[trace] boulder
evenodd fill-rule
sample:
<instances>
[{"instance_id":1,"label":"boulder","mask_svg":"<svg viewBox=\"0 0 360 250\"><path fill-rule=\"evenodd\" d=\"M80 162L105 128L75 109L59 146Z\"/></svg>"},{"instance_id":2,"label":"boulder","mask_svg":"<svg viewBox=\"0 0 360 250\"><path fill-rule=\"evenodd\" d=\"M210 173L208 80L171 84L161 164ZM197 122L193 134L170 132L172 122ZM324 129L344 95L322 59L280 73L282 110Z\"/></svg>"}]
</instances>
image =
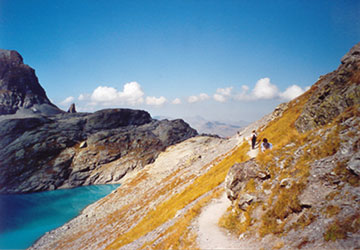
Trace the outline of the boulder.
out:
<instances>
[{"instance_id":1,"label":"boulder","mask_svg":"<svg viewBox=\"0 0 360 250\"><path fill-rule=\"evenodd\" d=\"M252 179L256 182L261 182L271 177L268 171L261 168L261 166L256 163L255 158L250 160L243 163L237 163L232 166L229 171L226 177L225 182L225 188L228 198L234 203L237 199L239 208L244 208L244 205L249 205L253 201L257 199L254 194L246 193L239 197L240 192L245 189L246 183Z\"/></svg>"}]
</instances>

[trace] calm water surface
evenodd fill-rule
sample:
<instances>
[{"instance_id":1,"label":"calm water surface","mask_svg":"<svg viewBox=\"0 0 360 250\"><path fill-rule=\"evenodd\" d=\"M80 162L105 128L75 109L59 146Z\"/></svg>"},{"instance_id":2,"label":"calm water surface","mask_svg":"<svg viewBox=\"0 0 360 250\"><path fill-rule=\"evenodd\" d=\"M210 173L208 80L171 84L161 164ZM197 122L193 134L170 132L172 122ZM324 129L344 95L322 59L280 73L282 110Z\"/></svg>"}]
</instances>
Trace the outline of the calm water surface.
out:
<instances>
[{"instance_id":1,"label":"calm water surface","mask_svg":"<svg viewBox=\"0 0 360 250\"><path fill-rule=\"evenodd\" d=\"M0 249L23 249L30 246L40 237L47 232L60 226L78 215L85 207L110 193L120 185L96 185L69 189L50 191L28 194L6 195L0 195Z\"/></svg>"}]
</instances>

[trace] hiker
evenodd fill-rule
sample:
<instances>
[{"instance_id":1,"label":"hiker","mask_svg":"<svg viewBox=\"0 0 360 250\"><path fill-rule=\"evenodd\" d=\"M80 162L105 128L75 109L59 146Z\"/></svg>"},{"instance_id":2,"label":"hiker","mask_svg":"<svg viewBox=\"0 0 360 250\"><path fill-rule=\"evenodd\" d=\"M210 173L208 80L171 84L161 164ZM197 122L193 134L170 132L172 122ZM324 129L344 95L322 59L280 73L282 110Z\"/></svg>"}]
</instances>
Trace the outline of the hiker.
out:
<instances>
[{"instance_id":1,"label":"hiker","mask_svg":"<svg viewBox=\"0 0 360 250\"><path fill-rule=\"evenodd\" d=\"M252 143L252 149L255 149L256 142L257 136L257 134L255 130L253 130L252 133L251 137Z\"/></svg>"},{"instance_id":2,"label":"hiker","mask_svg":"<svg viewBox=\"0 0 360 250\"><path fill-rule=\"evenodd\" d=\"M261 151L263 152L268 149L272 149L272 144L268 142L269 141L265 138L264 137L263 142L261 145Z\"/></svg>"}]
</instances>

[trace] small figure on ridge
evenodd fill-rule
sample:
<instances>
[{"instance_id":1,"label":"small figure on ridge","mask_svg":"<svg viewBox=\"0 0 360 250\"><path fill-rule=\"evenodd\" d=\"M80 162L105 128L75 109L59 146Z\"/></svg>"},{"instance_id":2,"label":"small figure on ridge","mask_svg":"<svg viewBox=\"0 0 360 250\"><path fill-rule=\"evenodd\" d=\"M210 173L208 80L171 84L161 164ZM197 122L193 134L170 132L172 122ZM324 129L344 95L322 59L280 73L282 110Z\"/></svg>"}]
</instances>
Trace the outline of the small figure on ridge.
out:
<instances>
[{"instance_id":1,"label":"small figure on ridge","mask_svg":"<svg viewBox=\"0 0 360 250\"><path fill-rule=\"evenodd\" d=\"M256 142L257 136L257 134L255 130L253 130L252 133L251 137L252 145L252 149L255 149Z\"/></svg>"}]
</instances>

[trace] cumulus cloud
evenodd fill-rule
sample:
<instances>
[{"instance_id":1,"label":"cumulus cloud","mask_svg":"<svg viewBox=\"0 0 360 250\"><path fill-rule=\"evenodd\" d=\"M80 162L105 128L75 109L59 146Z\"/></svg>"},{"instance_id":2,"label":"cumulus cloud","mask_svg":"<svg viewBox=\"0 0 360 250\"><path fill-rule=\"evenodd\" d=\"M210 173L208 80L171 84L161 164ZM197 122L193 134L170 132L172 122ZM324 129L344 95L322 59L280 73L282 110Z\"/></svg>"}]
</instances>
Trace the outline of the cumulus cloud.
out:
<instances>
[{"instance_id":1,"label":"cumulus cloud","mask_svg":"<svg viewBox=\"0 0 360 250\"><path fill-rule=\"evenodd\" d=\"M82 101L86 99L86 95L84 94L80 94L78 98L79 101Z\"/></svg>"},{"instance_id":2,"label":"cumulus cloud","mask_svg":"<svg viewBox=\"0 0 360 250\"><path fill-rule=\"evenodd\" d=\"M246 85L241 85L241 92L232 93L228 96L236 100L243 101L269 100L270 99L282 99L288 101L293 99L299 96L309 89L309 87L304 88L304 89L297 85L292 85L285 90L286 91L281 92L276 85L271 82L270 78L261 78L256 82L255 86L252 90ZM221 102L225 101L225 96L219 96L218 91L214 95L214 99Z\"/></svg>"},{"instance_id":3,"label":"cumulus cloud","mask_svg":"<svg viewBox=\"0 0 360 250\"><path fill-rule=\"evenodd\" d=\"M228 99L227 98L231 96L233 87L229 87L225 88L218 88L216 92L213 96L214 100L215 100L219 102L224 102Z\"/></svg>"},{"instance_id":4,"label":"cumulus cloud","mask_svg":"<svg viewBox=\"0 0 360 250\"><path fill-rule=\"evenodd\" d=\"M302 88L296 85L293 85L289 87L283 92L278 94L283 99L287 100L291 100L299 96L305 92Z\"/></svg>"},{"instance_id":5,"label":"cumulus cloud","mask_svg":"<svg viewBox=\"0 0 360 250\"><path fill-rule=\"evenodd\" d=\"M173 104L177 105L182 103L180 98L176 98L172 101L172 105Z\"/></svg>"},{"instance_id":6,"label":"cumulus cloud","mask_svg":"<svg viewBox=\"0 0 360 250\"><path fill-rule=\"evenodd\" d=\"M226 88L218 88L216 92L219 94L223 95L224 96L230 96L232 91L233 87L228 87Z\"/></svg>"},{"instance_id":7,"label":"cumulus cloud","mask_svg":"<svg viewBox=\"0 0 360 250\"><path fill-rule=\"evenodd\" d=\"M275 85L270 82L270 78L263 78L259 80L258 80L252 92L253 95L255 99L272 99L278 96L279 91L276 85Z\"/></svg>"},{"instance_id":8,"label":"cumulus cloud","mask_svg":"<svg viewBox=\"0 0 360 250\"><path fill-rule=\"evenodd\" d=\"M75 98L71 96L68 97L60 103L60 104L64 106L68 105L73 102Z\"/></svg>"},{"instance_id":9,"label":"cumulus cloud","mask_svg":"<svg viewBox=\"0 0 360 250\"><path fill-rule=\"evenodd\" d=\"M119 97L118 92L115 88L111 87L104 86L100 86L96 88L91 95L91 100L95 102L111 102L115 100Z\"/></svg>"},{"instance_id":10,"label":"cumulus cloud","mask_svg":"<svg viewBox=\"0 0 360 250\"><path fill-rule=\"evenodd\" d=\"M99 104L109 105L110 104L125 104L134 106L138 104L142 104L144 101L144 93L140 85L136 82L131 82L125 84L122 91L118 91L118 90L112 87L102 86L97 87L93 92L90 97L92 103ZM82 99L84 96L82 94Z\"/></svg>"},{"instance_id":11,"label":"cumulus cloud","mask_svg":"<svg viewBox=\"0 0 360 250\"><path fill-rule=\"evenodd\" d=\"M220 102L225 102L226 100L225 96L224 96L220 94L215 93L213 96L214 100Z\"/></svg>"},{"instance_id":12,"label":"cumulus cloud","mask_svg":"<svg viewBox=\"0 0 360 250\"><path fill-rule=\"evenodd\" d=\"M242 87L241 85L242 91L246 92L250 89L247 85L242 85Z\"/></svg>"},{"instance_id":13,"label":"cumulus cloud","mask_svg":"<svg viewBox=\"0 0 360 250\"><path fill-rule=\"evenodd\" d=\"M190 103L194 103L206 100L210 98L207 94L203 93L200 94L196 96L192 96L188 97L188 102Z\"/></svg>"},{"instance_id":14,"label":"cumulus cloud","mask_svg":"<svg viewBox=\"0 0 360 250\"><path fill-rule=\"evenodd\" d=\"M146 104L149 105L156 106L160 106L164 104L167 100L165 97L162 96L158 98L154 97L146 97Z\"/></svg>"}]
</instances>

